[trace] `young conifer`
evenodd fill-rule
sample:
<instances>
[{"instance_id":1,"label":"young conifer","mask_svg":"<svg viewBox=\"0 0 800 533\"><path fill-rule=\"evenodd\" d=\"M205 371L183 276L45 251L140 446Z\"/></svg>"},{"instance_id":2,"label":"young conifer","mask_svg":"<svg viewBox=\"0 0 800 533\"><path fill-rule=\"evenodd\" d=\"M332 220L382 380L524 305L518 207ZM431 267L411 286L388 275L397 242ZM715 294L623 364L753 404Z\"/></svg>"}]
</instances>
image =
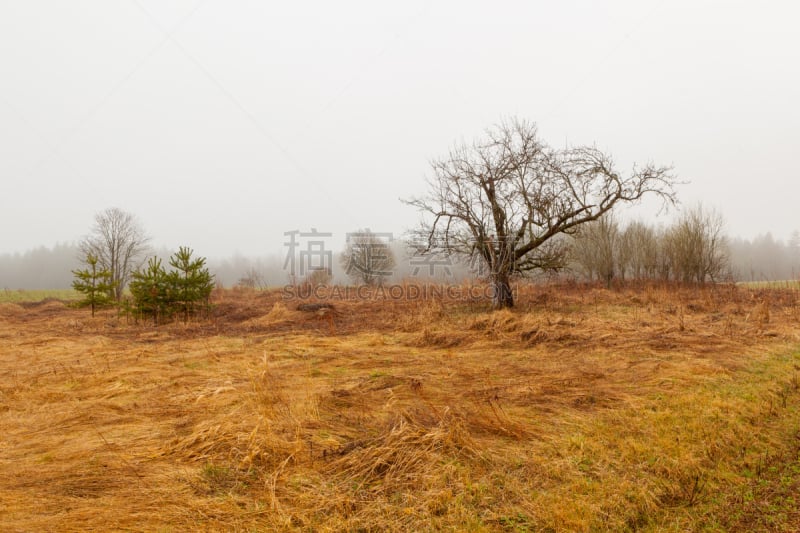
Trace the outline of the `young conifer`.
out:
<instances>
[{"instance_id":1,"label":"young conifer","mask_svg":"<svg viewBox=\"0 0 800 533\"><path fill-rule=\"evenodd\" d=\"M116 285L112 280L112 272L106 269L100 269L98 266L98 257L90 253L85 256L84 262L88 267L84 269L71 271L76 276L72 284L73 289L82 294L84 298L78 302L80 306L90 306L92 315L94 318L96 309L112 302Z\"/></svg>"},{"instance_id":2,"label":"young conifer","mask_svg":"<svg viewBox=\"0 0 800 533\"><path fill-rule=\"evenodd\" d=\"M169 275L170 285L173 291L172 296L178 311L183 312L184 322L188 322L190 316L196 312L199 304L207 304L214 286L213 277L205 266L206 258L192 258L193 250L182 246L170 259L170 264L174 269Z\"/></svg>"},{"instance_id":3,"label":"young conifer","mask_svg":"<svg viewBox=\"0 0 800 533\"><path fill-rule=\"evenodd\" d=\"M169 304L172 297L169 282L169 277L162 265L161 259L151 256L145 269L133 272L129 288L133 298L135 311L140 316L153 316L153 324L158 324L160 319L170 313Z\"/></svg>"}]
</instances>

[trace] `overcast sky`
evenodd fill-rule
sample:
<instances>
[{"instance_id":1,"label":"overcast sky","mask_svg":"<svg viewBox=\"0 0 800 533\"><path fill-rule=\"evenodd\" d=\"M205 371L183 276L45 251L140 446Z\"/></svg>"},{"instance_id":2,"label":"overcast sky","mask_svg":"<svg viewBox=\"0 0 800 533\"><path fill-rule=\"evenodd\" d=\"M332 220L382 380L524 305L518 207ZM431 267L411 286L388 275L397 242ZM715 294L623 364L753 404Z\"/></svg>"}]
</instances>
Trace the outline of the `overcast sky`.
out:
<instances>
[{"instance_id":1,"label":"overcast sky","mask_svg":"<svg viewBox=\"0 0 800 533\"><path fill-rule=\"evenodd\" d=\"M504 117L516 116L537 122L542 138L553 145L594 143L612 153L623 170L636 161L673 165L679 177L690 182L678 191L685 204L701 201L724 214L730 235L749 237L769 231L783 239L800 226L800 172L797 160L800 118L800 4L788 1L732 1L392 2L287 2L198 0L0 0L0 253L77 240L91 227L93 213L115 205L138 215L157 246L189 245L204 256L281 254L285 231L319 229L343 241L344 233L361 227L398 234L414 225L418 214L397 199L422 193L430 159L445 155L454 142L472 139Z\"/></svg>"}]
</instances>

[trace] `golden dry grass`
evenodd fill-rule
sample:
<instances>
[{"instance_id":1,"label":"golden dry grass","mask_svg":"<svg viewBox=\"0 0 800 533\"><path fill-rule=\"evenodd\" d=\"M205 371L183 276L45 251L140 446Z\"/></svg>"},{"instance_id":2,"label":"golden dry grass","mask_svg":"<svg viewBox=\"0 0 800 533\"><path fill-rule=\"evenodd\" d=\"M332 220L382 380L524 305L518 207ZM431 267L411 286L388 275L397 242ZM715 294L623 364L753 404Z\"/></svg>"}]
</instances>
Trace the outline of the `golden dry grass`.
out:
<instances>
[{"instance_id":1,"label":"golden dry grass","mask_svg":"<svg viewBox=\"0 0 800 533\"><path fill-rule=\"evenodd\" d=\"M359 300L336 302L334 311L301 312L278 292L223 291L215 295L216 309L210 322L158 326L132 324L108 311L94 319L59 302L0 304L0 529L5 531L192 530L410 531L415 530L502 531L588 531L797 530L800 518L793 496L800 485L798 393L800 314L797 292L776 289L656 287L607 291L590 287L522 286L516 310L493 311L476 302Z\"/></svg>"}]
</instances>

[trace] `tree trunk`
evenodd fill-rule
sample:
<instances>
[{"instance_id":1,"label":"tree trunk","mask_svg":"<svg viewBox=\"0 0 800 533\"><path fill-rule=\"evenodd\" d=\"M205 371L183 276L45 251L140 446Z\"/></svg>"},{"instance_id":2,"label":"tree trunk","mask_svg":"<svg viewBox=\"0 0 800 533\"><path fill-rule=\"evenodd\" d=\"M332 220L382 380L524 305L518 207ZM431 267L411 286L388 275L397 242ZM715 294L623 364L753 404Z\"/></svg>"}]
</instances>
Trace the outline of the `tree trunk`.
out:
<instances>
[{"instance_id":1,"label":"tree trunk","mask_svg":"<svg viewBox=\"0 0 800 533\"><path fill-rule=\"evenodd\" d=\"M510 308L514 306L513 296L510 285L508 273L500 273L498 274L494 274L491 281L493 306L495 309Z\"/></svg>"}]
</instances>

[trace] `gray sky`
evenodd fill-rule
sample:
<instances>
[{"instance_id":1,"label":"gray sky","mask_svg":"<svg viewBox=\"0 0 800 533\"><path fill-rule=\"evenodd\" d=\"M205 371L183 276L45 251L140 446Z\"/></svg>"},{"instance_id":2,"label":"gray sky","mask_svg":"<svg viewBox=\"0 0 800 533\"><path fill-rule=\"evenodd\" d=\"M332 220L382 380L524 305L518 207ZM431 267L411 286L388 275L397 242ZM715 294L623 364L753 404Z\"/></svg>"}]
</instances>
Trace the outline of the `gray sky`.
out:
<instances>
[{"instance_id":1,"label":"gray sky","mask_svg":"<svg viewBox=\"0 0 800 533\"><path fill-rule=\"evenodd\" d=\"M397 199L423 192L430 159L446 154L455 141L470 140L504 117L517 116L537 122L542 138L553 145L594 143L612 153L623 169L635 161L673 164L679 177L692 182L679 190L685 204L701 201L724 214L730 235L749 237L768 231L783 239L800 226L800 174L795 156L800 143L800 31L800 4L795 2L709 1L418 2L304 2L116 0L45 1L0 0L0 254L78 239L88 231L94 213L115 205L138 215L157 246L188 245L206 256L281 254L285 231L319 229L343 241L344 233L361 227L398 234L415 224L418 214Z\"/></svg>"}]
</instances>

